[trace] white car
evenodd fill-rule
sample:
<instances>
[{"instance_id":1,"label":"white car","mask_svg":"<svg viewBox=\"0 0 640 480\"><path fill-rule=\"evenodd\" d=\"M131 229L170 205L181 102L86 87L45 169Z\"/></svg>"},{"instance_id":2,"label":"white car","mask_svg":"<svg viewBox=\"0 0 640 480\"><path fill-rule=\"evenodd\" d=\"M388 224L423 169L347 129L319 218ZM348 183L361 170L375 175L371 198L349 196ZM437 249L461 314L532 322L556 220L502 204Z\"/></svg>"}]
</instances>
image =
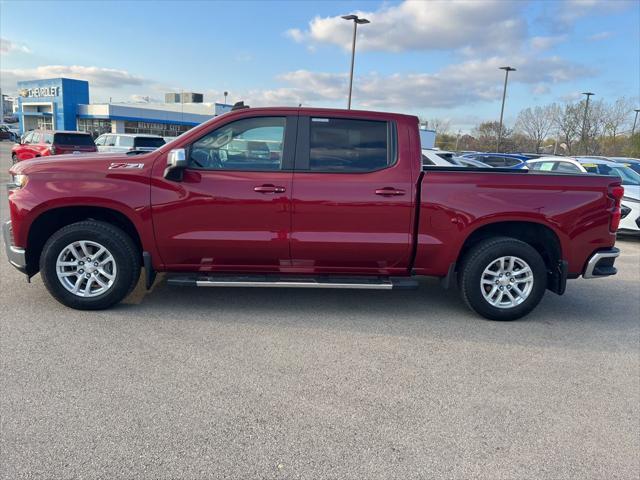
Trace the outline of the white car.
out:
<instances>
[{"instance_id":1,"label":"white car","mask_svg":"<svg viewBox=\"0 0 640 480\"><path fill-rule=\"evenodd\" d=\"M430 165L436 166L453 167L459 166L453 161L454 153L437 149L421 149L422 154L423 166Z\"/></svg>"},{"instance_id":2,"label":"white car","mask_svg":"<svg viewBox=\"0 0 640 480\"><path fill-rule=\"evenodd\" d=\"M107 133L98 137L95 142L99 152L122 152L135 151L146 152L153 151L162 146L166 143L163 137L157 135L143 134L117 134Z\"/></svg>"},{"instance_id":3,"label":"white car","mask_svg":"<svg viewBox=\"0 0 640 480\"><path fill-rule=\"evenodd\" d=\"M551 156L547 157L541 157L536 159L532 159L525 162L528 168L535 171L546 171L558 173L588 173L586 169L575 158L569 157L554 157Z\"/></svg>"},{"instance_id":4,"label":"white car","mask_svg":"<svg viewBox=\"0 0 640 480\"><path fill-rule=\"evenodd\" d=\"M617 176L621 179L624 190L624 195L621 204L622 216L618 230L620 234L640 235L640 175L629 167L623 164L604 159L589 157L576 157L582 166L590 173L594 173L604 175L613 175Z\"/></svg>"}]
</instances>

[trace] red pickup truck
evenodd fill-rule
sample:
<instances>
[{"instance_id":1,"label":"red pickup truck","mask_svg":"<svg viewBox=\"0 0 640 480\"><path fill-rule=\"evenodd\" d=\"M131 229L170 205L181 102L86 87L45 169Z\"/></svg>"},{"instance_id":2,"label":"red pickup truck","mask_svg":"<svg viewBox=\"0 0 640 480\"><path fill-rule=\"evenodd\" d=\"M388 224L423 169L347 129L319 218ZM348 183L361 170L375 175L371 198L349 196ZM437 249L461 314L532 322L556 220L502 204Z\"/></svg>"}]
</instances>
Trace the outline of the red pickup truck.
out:
<instances>
[{"instance_id":1,"label":"red pickup truck","mask_svg":"<svg viewBox=\"0 0 640 480\"><path fill-rule=\"evenodd\" d=\"M150 289L157 271L167 272L168 284L218 287L239 286L384 289L416 287L419 276L439 276L445 288L457 282L464 300L474 311L490 319L511 320L527 314L539 303L546 289L562 295L568 278L609 276L616 273L613 263L620 252L614 246L623 189L618 178L594 175L539 174L524 170L423 167L417 117L400 114L304 108L246 108L222 115L193 129L155 151L141 155L109 154L76 156L71 163L63 156L22 161L12 167L13 183L8 191L11 219L3 228L9 261L30 278L39 271L49 292L64 305L80 309L104 309L122 300L137 284L142 266Z\"/></svg>"}]
</instances>

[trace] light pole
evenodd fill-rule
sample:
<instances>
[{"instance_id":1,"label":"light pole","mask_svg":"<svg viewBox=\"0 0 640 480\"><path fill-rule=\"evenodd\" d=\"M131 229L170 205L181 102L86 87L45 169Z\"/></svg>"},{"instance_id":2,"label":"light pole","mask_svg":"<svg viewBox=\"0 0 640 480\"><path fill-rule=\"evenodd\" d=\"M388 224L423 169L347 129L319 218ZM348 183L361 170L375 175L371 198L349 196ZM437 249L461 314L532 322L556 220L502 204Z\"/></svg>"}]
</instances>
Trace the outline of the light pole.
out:
<instances>
[{"instance_id":1,"label":"light pole","mask_svg":"<svg viewBox=\"0 0 640 480\"><path fill-rule=\"evenodd\" d=\"M355 54L356 42L357 28L358 24L367 24L371 22L365 18L360 18L356 15L346 15L341 17L346 20L353 20L354 24L352 46L351 64L350 71L349 89L348 100L348 109L352 108L351 107L352 89L353 81L354 66Z\"/></svg>"},{"instance_id":2,"label":"light pole","mask_svg":"<svg viewBox=\"0 0 640 480\"><path fill-rule=\"evenodd\" d=\"M584 151L585 155L588 155L588 146L586 140L586 126L588 111L589 102L590 96L596 95L595 93L589 92L582 92L583 95L586 95L586 99L585 106L583 121L582 132L582 140L584 147Z\"/></svg>"},{"instance_id":3,"label":"light pole","mask_svg":"<svg viewBox=\"0 0 640 480\"><path fill-rule=\"evenodd\" d=\"M640 109L635 109L635 116L633 125L631 135L632 136L634 135L637 121L638 119L638 115L640 111Z\"/></svg>"},{"instance_id":4,"label":"light pole","mask_svg":"<svg viewBox=\"0 0 640 480\"><path fill-rule=\"evenodd\" d=\"M503 117L504 109L506 94L507 87L508 77L510 71L516 71L515 68L508 66L498 68L505 71L505 77L503 93L501 110L499 126L497 145L496 151L499 152L500 148L502 133Z\"/></svg>"},{"instance_id":5,"label":"light pole","mask_svg":"<svg viewBox=\"0 0 640 480\"><path fill-rule=\"evenodd\" d=\"M224 91L223 96L224 94L224 103L226 106L227 102L228 91Z\"/></svg>"}]
</instances>

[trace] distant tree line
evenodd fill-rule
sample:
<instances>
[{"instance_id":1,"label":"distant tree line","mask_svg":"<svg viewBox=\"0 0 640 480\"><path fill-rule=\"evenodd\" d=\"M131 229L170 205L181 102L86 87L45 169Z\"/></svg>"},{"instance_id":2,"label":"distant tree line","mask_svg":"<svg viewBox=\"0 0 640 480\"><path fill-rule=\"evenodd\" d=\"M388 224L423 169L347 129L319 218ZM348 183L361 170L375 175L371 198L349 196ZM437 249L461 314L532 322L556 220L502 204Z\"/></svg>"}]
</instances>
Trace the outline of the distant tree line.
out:
<instances>
[{"instance_id":1,"label":"distant tree line","mask_svg":"<svg viewBox=\"0 0 640 480\"><path fill-rule=\"evenodd\" d=\"M499 152L523 152L565 155L595 155L640 157L640 118L633 137L632 131L635 114L636 103L628 98L622 97L609 104L603 100L590 101L585 118L585 100L527 108L519 112L515 124L511 128L503 124ZM436 131L436 146L442 149L461 151L497 151L499 121L485 121L476 126L471 133L462 135L451 132L451 123L446 120L436 118L426 121L427 127Z\"/></svg>"}]
</instances>

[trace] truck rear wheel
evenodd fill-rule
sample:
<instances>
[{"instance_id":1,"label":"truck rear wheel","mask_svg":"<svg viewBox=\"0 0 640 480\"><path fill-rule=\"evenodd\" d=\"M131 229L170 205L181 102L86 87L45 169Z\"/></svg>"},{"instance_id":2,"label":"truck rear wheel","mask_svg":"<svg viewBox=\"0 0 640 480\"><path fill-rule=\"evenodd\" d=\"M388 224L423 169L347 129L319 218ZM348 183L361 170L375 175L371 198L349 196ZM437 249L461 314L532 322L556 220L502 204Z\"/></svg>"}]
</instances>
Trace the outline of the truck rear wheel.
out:
<instances>
[{"instance_id":1,"label":"truck rear wheel","mask_svg":"<svg viewBox=\"0 0 640 480\"><path fill-rule=\"evenodd\" d=\"M45 244L40 259L40 270L45 286L58 301L71 308L86 310L105 309L119 302L127 296L135 286L140 274L140 255L131 238L119 228L107 223L89 220L75 223L64 227L53 234Z\"/></svg>"},{"instance_id":2,"label":"truck rear wheel","mask_svg":"<svg viewBox=\"0 0 640 480\"><path fill-rule=\"evenodd\" d=\"M520 318L531 312L538 304L542 298L546 289L547 277L545 263L541 256L531 245L511 237L495 237L483 241L474 246L465 256L460 273L459 282L463 299L471 309L488 319L508 321Z\"/></svg>"}]
</instances>

